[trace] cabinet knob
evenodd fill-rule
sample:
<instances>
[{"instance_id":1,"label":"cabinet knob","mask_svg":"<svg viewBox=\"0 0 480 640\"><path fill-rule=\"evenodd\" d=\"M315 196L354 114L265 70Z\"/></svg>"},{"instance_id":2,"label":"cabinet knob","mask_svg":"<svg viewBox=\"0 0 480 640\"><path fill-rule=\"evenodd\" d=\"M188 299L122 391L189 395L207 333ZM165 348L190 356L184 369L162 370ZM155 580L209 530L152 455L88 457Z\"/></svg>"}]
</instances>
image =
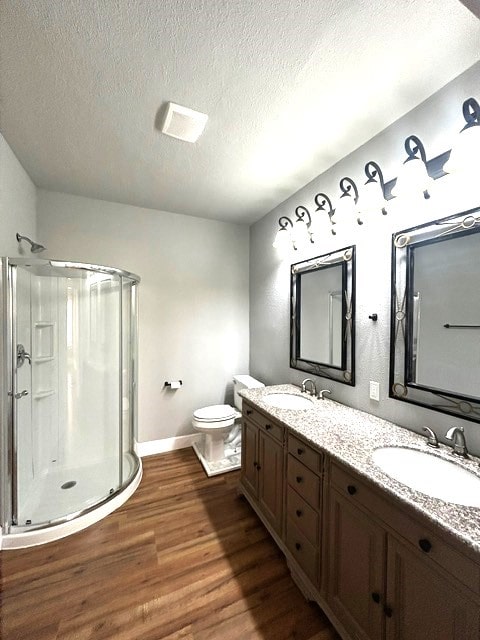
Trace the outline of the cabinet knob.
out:
<instances>
[{"instance_id":1,"label":"cabinet knob","mask_svg":"<svg viewBox=\"0 0 480 640\"><path fill-rule=\"evenodd\" d=\"M297 517L301 517L302 515L302 511L299 509L297 509L296 512L295 511Z\"/></svg>"},{"instance_id":2,"label":"cabinet knob","mask_svg":"<svg viewBox=\"0 0 480 640\"><path fill-rule=\"evenodd\" d=\"M271 429L272 428L270 424L266 424L265 427L267 431Z\"/></svg>"},{"instance_id":3,"label":"cabinet knob","mask_svg":"<svg viewBox=\"0 0 480 640\"><path fill-rule=\"evenodd\" d=\"M301 483L303 480L302 476L296 476L296 481L297 483Z\"/></svg>"},{"instance_id":4,"label":"cabinet knob","mask_svg":"<svg viewBox=\"0 0 480 640\"><path fill-rule=\"evenodd\" d=\"M356 487L353 485L348 485L347 488L347 490L350 495L354 495L357 491Z\"/></svg>"},{"instance_id":5,"label":"cabinet knob","mask_svg":"<svg viewBox=\"0 0 480 640\"><path fill-rule=\"evenodd\" d=\"M378 604L379 602L380 604L380 594L376 592L373 592L371 595L373 601Z\"/></svg>"},{"instance_id":6,"label":"cabinet knob","mask_svg":"<svg viewBox=\"0 0 480 640\"><path fill-rule=\"evenodd\" d=\"M248 416L252 414L253 412L252 410L248 409L246 411L246 415Z\"/></svg>"},{"instance_id":7,"label":"cabinet knob","mask_svg":"<svg viewBox=\"0 0 480 640\"><path fill-rule=\"evenodd\" d=\"M388 618L392 617L393 613L393 609L389 606L387 604L384 608L384 613Z\"/></svg>"},{"instance_id":8,"label":"cabinet knob","mask_svg":"<svg viewBox=\"0 0 480 640\"><path fill-rule=\"evenodd\" d=\"M257 464L257 469L258 471L261 470L261 465L259 464Z\"/></svg>"},{"instance_id":9,"label":"cabinet knob","mask_svg":"<svg viewBox=\"0 0 480 640\"><path fill-rule=\"evenodd\" d=\"M296 550L301 550L301 544L298 542L296 542L295 545Z\"/></svg>"},{"instance_id":10,"label":"cabinet knob","mask_svg":"<svg viewBox=\"0 0 480 640\"><path fill-rule=\"evenodd\" d=\"M426 553L430 552L432 546L431 542L427 539L420 539L418 543L421 549Z\"/></svg>"},{"instance_id":11,"label":"cabinet knob","mask_svg":"<svg viewBox=\"0 0 480 640\"><path fill-rule=\"evenodd\" d=\"M305 452L304 451L302 448L298 448L297 450L297 454L300 455L301 455Z\"/></svg>"}]
</instances>

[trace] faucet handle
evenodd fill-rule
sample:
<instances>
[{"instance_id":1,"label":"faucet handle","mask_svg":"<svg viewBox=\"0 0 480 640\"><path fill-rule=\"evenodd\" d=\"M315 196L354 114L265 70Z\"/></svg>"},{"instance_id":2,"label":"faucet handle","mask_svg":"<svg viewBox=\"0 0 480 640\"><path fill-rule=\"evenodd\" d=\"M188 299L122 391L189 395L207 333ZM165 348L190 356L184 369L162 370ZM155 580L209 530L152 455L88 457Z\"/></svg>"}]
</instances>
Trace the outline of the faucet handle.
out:
<instances>
[{"instance_id":1,"label":"faucet handle","mask_svg":"<svg viewBox=\"0 0 480 640\"><path fill-rule=\"evenodd\" d=\"M318 399L323 400L325 395L326 394L331 395L332 391L328 389L324 389L318 392Z\"/></svg>"},{"instance_id":2,"label":"faucet handle","mask_svg":"<svg viewBox=\"0 0 480 640\"><path fill-rule=\"evenodd\" d=\"M433 448L438 448L439 446L437 437L435 433L432 429L427 426L425 426L421 428L427 435L427 446L429 446Z\"/></svg>"}]
</instances>

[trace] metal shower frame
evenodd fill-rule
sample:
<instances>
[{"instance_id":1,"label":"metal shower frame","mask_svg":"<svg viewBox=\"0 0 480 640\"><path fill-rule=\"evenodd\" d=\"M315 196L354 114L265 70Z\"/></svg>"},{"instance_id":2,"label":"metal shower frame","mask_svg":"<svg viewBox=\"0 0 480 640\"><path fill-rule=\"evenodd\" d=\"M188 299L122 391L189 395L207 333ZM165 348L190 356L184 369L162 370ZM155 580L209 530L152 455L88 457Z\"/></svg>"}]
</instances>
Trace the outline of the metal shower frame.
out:
<instances>
[{"instance_id":1,"label":"metal shower frame","mask_svg":"<svg viewBox=\"0 0 480 640\"><path fill-rule=\"evenodd\" d=\"M0 349L0 526L3 534L43 529L71 521L96 509L123 491L134 480L140 465L138 458L134 453L135 466L129 478L123 482L123 426L122 421L123 403L123 291L124 279L132 282L131 334L129 339L133 340L132 363L132 388L128 394L132 410L131 431L130 435L132 444L136 441L137 415L137 393L138 360L137 351L138 319L138 291L136 286L140 281L140 276L121 269L99 265L69 261L2 257L0 261L0 328L1 334ZM14 372L15 368L16 352L14 347L16 338L16 287L14 267L42 266L82 270L120 277L119 318L119 484L117 489L94 505L48 522L23 526L16 525L16 516L18 511L17 498L17 452L15 394L16 393Z\"/></svg>"}]
</instances>

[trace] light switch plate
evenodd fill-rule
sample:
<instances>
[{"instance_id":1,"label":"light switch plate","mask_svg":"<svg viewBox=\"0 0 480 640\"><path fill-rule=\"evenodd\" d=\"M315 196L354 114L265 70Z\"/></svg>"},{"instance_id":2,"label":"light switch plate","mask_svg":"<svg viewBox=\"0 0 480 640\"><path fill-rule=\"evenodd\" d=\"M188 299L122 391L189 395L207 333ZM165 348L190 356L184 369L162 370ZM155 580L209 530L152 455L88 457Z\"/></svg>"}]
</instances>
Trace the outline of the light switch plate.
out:
<instances>
[{"instance_id":1,"label":"light switch plate","mask_svg":"<svg viewBox=\"0 0 480 640\"><path fill-rule=\"evenodd\" d=\"M379 401L379 383L374 381L370 381L370 390L369 395L370 399L377 401Z\"/></svg>"}]
</instances>

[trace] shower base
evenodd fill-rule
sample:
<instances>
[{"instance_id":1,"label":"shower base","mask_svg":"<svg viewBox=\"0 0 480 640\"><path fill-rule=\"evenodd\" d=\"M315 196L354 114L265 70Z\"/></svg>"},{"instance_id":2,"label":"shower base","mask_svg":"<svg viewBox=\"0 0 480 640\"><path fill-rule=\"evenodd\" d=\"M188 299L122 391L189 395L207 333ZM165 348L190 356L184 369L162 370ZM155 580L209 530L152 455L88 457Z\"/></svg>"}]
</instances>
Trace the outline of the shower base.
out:
<instances>
[{"instance_id":1,"label":"shower base","mask_svg":"<svg viewBox=\"0 0 480 640\"><path fill-rule=\"evenodd\" d=\"M192 446L205 471L209 477L221 474L241 468L241 446L234 448L225 447L225 457L219 461L213 462L207 460L204 456L202 442L195 442Z\"/></svg>"},{"instance_id":2,"label":"shower base","mask_svg":"<svg viewBox=\"0 0 480 640\"><path fill-rule=\"evenodd\" d=\"M136 474L124 488L109 496L111 485L115 478L118 486L118 462L112 461L110 465L106 463L51 473L44 477L32 491L22 510L18 525L12 526L9 533L0 538L1 549L15 549L33 546L59 539L81 530L102 519L125 503L139 485L142 475L141 460ZM76 484L70 488L62 489L62 485L73 482ZM63 519L57 524L51 521L56 519ZM27 519L33 524L26 524Z\"/></svg>"},{"instance_id":3,"label":"shower base","mask_svg":"<svg viewBox=\"0 0 480 640\"><path fill-rule=\"evenodd\" d=\"M53 470L32 484L28 492L28 497L19 510L18 517L18 527L47 523L53 520L61 519L67 514L73 513L87 509L100 502L111 493L111 489L119 486L119 477L118 458L110 458L97 463L74 468ZM125 477L130 477L133 470L133 460L124 457L124 465L128 465L126 471Z\"/></svg>"}]
</instances>

